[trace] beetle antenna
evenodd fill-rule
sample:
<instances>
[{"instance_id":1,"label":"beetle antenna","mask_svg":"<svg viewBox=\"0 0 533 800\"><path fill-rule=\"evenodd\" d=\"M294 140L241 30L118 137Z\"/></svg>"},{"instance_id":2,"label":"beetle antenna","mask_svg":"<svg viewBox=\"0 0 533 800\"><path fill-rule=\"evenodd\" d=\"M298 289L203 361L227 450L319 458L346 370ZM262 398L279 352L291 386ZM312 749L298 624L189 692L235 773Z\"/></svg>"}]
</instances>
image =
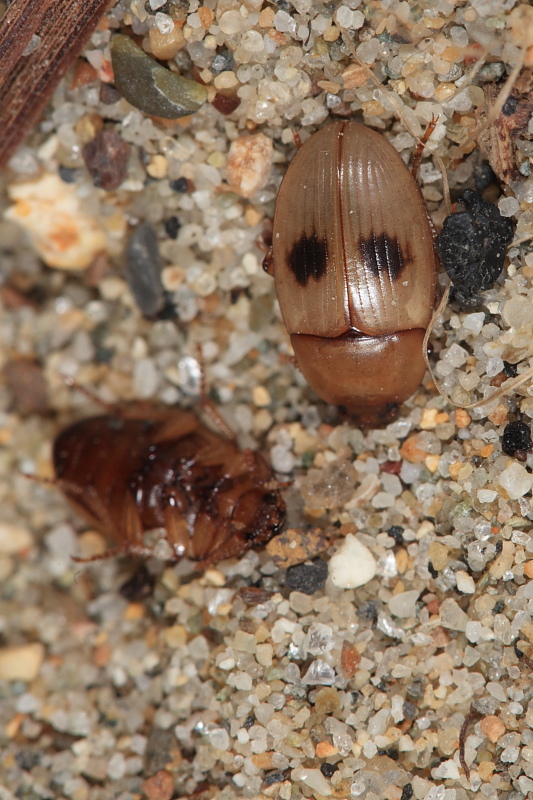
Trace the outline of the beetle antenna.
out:
<instances>
[{"instance_id":1,"label":"beetle antenna","mask_svg":"<svg viewBox=\"0 0 533 800\"><path fill-rule=\"evenodd\" d=\"M42 485L45 485L51 488L57 488L57 479L44 477L20 471L18 471L18 474L26 479Z\"/></svg>"},{"instance_id":2,"label":"beetle antenna","mask_svg":"<svg viewBox=\"0 0 533 800\"><path fill-rule=\"evenodd\" d=\"M223 417L213 401L209 396L207 390L205 376L205 368L202 349L200 343L196 343L196 358L199 364L200 376L200 390L199 403L203 413L217 431L231 442L236 442L236 436L234 432Z\"/></svg>"},{"instance_id":3,"label":"beetle antenna","mask_svg":"<svg viewBox=\"0 0 533 800\"><path fill-rule=\"evenodd\" d=\"M117 410L116 406L103 400L97 395L76 381L69 375L59 372L59 375L65 384L70 388L79 392L108 413L116 416Z\"/></svg>"}]
</instances>

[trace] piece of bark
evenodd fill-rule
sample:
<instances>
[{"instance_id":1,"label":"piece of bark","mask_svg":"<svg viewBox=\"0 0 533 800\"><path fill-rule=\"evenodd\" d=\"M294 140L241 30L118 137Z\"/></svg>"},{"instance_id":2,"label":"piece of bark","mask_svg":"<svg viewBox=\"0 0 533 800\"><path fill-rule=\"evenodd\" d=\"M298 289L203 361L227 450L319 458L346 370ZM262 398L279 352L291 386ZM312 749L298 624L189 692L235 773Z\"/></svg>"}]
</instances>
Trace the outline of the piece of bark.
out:
<instances>
[{"instance_id":1,"label":"piece of bark","mask_svg":"<svg viewBox=\"0 0 533 800\"><path fill-rule=\"evenodd\" d=\"M516 82L502 110L489 127L483 130L479 138L479 144L481 151L500 180L506 184L515 179L520 178L517 167L517 156L515 140L520 137L531 138L527 131L528 122L533 112L533 78L531 70L523 70ZM484 123L501 90L496 84L491 83L484 86L485 96L485 105L477 111L478 122Z\"/></svg>"},{"instance_id":2,"label":"piece of bark","mask_svg":"<svg viewBox=\"0 0 533 800\"><path fill-rule=\"evenodd\" d=\"M0 170L4 167L38 118L58 83L79 54L104 13L114 4L115 0L13 0L0 23L0 129L2 133L0 141ZM39 36L40 42L37 48L27 56L22 55L34 35Z\"/></svg>"}]
</instances>

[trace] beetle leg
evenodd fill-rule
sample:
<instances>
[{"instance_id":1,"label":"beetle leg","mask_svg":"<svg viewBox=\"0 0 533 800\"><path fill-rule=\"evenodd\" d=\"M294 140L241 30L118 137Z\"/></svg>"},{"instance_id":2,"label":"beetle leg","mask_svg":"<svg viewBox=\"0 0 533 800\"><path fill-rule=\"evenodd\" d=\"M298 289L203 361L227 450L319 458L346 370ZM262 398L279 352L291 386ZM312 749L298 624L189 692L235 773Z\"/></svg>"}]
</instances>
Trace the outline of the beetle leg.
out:
<instances>
[{"instance_id":1,"label":"beetle leg","mask_svg":"<svg viewBox=\"0 0 533 800\"><path fill-rule=\"evenodd\" d=\"M122 529L122 536L115 533L113 538L119 538L123 543L121 550L124 554L147 557L152 554L150 549L145 546L143 539L143 528L139 512L138 506L133 495L128 492L123 514Z\"/></svg>"},{"instance_id":2,"label":"beetle leg","mask_svg":"<svg viewBox=\"0 0 533 800\"><path fill-rule=\"evenodd\" d=\"M236 445L237 444L236 437L234 432L223 417L214 403L206 394L202 394L200 401L202 411L215 428L217 432L226 438L227 440Z\"/></svg>"},{"instance_id":3,"label":"beetle leg","mask_svg":"<svg viewBox=\"0 0 533 800\"><path fill-rule=\"evenodd\" d=\"M199 570L223 560L234 557L240 557L253 546L253 540L247 541L242 535L236 534L228 541L211 551L207 557L197 562L196 569Z\"/></svg>"},{"instance_id":4,"label":"beetle leg","mask_svg":"<svg viewBox=\"0 0 533 800\"><path fill-rule=\"evenodd\" d=\"M169 497L169 501L165 508L164 514L165 524L165 528L167 535L167 540L175 555L176 559L180 558L186 555L190 538L186 522L182 515L178 511L176 505L171 502Z\"/></svg>"},{"instance_id":5,"label":"beetle leg","mask_svg":"<svg viewBox=\"0 0 533 800\"><path fill-rule=\"evenodd\" d=\"M40 484L48 486L51 488L58 488L58 483L57 479L53 478L47 478L19 471L19 475L27 479Z\"/></svg>"},{"instance_id":6,"label":"beetle leg","mask_svg":"<svg viewBox=\"0 0 533 800\"><path fill-rule=\"evenodd\" d=\"M425 131L418 143L413 155L412 166L411 170L413 177L416 177L425 145L436 127L439 118L433 115L427 126Z\"/></svg>"},{"instance_id":7,"label":"beetle leg","mask_svg":"<svg viewBox=\"0 0 533 800\"><path fill-rule=\"evenodd\" d=\"M263 270L272 277L274 277L274 268L273 251L271 246L263 259L262 266Z\"/></svg>"},{"instance_id":8,"label":"beetle leg","mask_svg":"<svg viewBox=\"0 0 533 800\"><path fill-rule=\"evenodd\" d=\"M196 355L200 369L200 394L199 403L202 411L218 432L231 442L236 444L236 437L234 432L222 416L214 403L209 396L207 391L205 377L205 370L201 345L197 342L196 349Z\"/></svg>"},{"instance_id":9,"label":"beetle leg","mask_svg":"<svg viewBox=\"0 0 533 800\"><path fill-rule=\"evenodd\" d=\"M289 355L288 358L289 362L294 368L299 369L301 369L300 368L297 357L294 355Z\"/></svg>"},{"instance_id":10,"label":"beetle leg","mask_svg":"<svg viewBox=\"0 0 533 800\"><path fill-rule=\"evenodd\" d=\"M123 549L119 547L113 547L103 552L103 553L87 557L71 556L71 560L76 563L89 563L119 556L123 554Z\"/></svg>"},{"instance_id":11,"label":"beetle leg","mask_svg":"<svg viewBox=\"0 0 533 800\"><path fill-rule=\"evenodd\" d=\"M83 394L94 403L99 406L112 416L120 416L116 406L105 401L88 389L75 381L72 377L60 372L60 374L62 379L67 386Z\"/></svg>"}]
</instances>

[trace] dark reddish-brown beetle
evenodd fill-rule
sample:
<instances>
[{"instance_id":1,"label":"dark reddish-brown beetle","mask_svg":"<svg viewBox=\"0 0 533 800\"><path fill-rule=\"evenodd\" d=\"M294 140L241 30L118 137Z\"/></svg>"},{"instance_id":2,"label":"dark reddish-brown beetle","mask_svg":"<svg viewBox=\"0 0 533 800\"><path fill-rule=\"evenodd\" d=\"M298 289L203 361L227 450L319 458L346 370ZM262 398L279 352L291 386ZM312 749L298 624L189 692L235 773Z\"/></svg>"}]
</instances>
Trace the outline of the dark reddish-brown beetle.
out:
<instances>
[{"instance_id":1,"label":"dark reddish-brown beetle","mask_svg":"<svg viewBox=\"0 0 533 800\"><path fill-rule=\"evenodd\" d=\"M355 121L339 121L328 125L308 139L294 157L281 184L275 210L271 259L266 266L275 278L280 307L299 366L312 388L327 402L344 407L351 416L365 425L383 424L393 418L398 405L416 391L425 373L423 342L435 305L437 259L431 225L419 188L396 150L379 134Z\"/></svg>"},{"instance_id":2,"label":"dark reddish-brown beetle","mask_svg":"<svg viewBox=\"0 0 533 800\"><path fill-rule=\"evenodd\" d=\"M153 552L143 539L143 533L163 527L173 562L185 556L201 563L197 566L205 566L233 556L239 556L250 548L264 544L277 533L285 518L285 505L271 471L262 457L251 450L240 450L234 439L219 434L202 424L194 412L142 403L121 408L112 413L81 420L61 432L54 443L53 460L57 485L76 509L107 538L112 547L101 558L113 555L150 556Z\"/></svg>"}]
</instances>

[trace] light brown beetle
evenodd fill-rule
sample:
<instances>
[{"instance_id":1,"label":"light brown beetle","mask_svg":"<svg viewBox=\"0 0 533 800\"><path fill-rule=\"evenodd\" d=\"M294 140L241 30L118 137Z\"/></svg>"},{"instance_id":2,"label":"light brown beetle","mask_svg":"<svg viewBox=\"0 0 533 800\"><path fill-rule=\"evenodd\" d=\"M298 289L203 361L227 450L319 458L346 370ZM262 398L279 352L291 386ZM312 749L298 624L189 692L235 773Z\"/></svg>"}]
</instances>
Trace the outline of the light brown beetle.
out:
<instances>
[{"instance_id":1,"label":"light brown beetle","mask_svg":"<svg viewBox=\"0 0 533 800\"><path fill-rule=\"evenodd\" d=\"M240 450L234 438L216 433L201 423L194 412L147 403L136 404L110 409L110 413L81 420L62 431L54 442L53 460L57 486L80 513L106 536L113 548L97 558L119 555L147 557L153 554L152 549L144 544L143 533L161 527L169 547L169 561L176 561L183 557L198 561L199 568L242 553L249 549L264 544L281 529L285 516L285 505L269 467L260 455L250 450Z\"/></svg>"},{"instance_id":2,"label":"light brown beetle","mask_svg":"<svg viewBox=\"0 0 533 800\"><path fill-rule=\"evenodd\" d=\"M396 150L381 135L354 121L337 121L311 136L296 154L282 182L276 204L273 228L272 256L266 268L274 277L281 310L300 369L314 390L324 401L341 406L362 425L383 424L393 418L398 405L416 391L424 375L423 341L435 304L437 259L431 225L419 188Z\"/></svg>"}]
</instances>

